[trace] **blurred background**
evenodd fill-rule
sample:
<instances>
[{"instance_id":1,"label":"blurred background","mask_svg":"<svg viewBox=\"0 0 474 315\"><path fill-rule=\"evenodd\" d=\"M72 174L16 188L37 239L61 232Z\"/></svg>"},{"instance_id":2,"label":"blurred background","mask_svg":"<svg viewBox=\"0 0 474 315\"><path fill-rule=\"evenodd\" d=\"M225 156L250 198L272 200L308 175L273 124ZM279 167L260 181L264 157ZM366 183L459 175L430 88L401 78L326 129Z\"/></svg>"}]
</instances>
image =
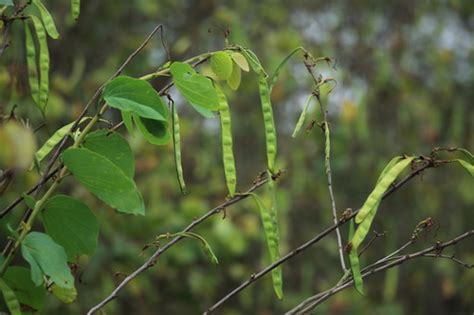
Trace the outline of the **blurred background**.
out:
<instances>
[{"instance_id":1,"label":"blurred background","mask_svg":"<svg viewBox=\"0 0 474 315\"><path fill-rule=\"evenodd\" d=\"M428 154L435 146L456 146L474 150L474 1L354 1L349 5L344 1L211 1L160 0L100 1L83 0L80 20L76 23L69 17L69 1L44 1L55 18L62 39L50 41L51 67L51 90L45 125L36 134L40 145L59 127L74 120L95 91L159 23L164 24L164 38L175 61L224 47L223 29L230 29L229 41L247 46L256 52L267 71L271 72L293 48L302 45L315 56L328 56L337 59L337 70L323 63L317 68L324 77L334 77L338 87L325 99L331 124L333 181L338 212L361 206L384 166L393 156L403 154ZM139 255L144 244L149 243L159 234L178 232L193 219L224 200L227 192L221 159L219 119L204 119L174 93L180 115L184 174L190 194L182 197L176 178L171 144L159 147L151 145L138 136L128 137L135 153L137 169L136 181L144 196L147 209L146 217L118 215L69 178L60 190L83 200L95 211L100 223L100 245L95 255L78 260L81 283L77 284L79 295L75 304L64 305L50 296L44 314L82 314L108 294L121 279L140 265L151 251ZM130 284L119 297L104 309L106 314L199 314L233 288L269 263L259 212L250 198L229 208L226 217L214 217L194 231L206 237L221 263L213 266L195 242L186 240L163 255L155 266ZM293 139L291 134L312 85L299 55L288 63L273 90L272 97L278 133L278 167L288 170L278 184L278 206L283 253L288 252L332 223L324 166L324 135L318 127ZM471 314L474 310L474 270L468 270L447 260L421 258L366 280L366 296L362 297L352 288L333 297L317 309L313 314ZM456 164L429 170L383 202L372 229L386 233L364 255L361 262L365 266L407 242L418 222L431 216L436 222L436 229L420 238L411 250L429 247L437 240L446 240L472 228L474 221L473 178ZM311 295L332 287L341 277L335 234L283 265L285 298L280 302L274 296L270 277L265 277L226 303L217 314L281 314ZM245 191L266 165L263 126L256 75L245 72L238 92L227 91L231 110L239 190ZM5 115L17 104L16 115L30 121L34 128L44 121L29 95L23 43L23 29L19 23L13 29L11 46L2 57L0 71L0 108ZM126 69L126 75L139 76L153 71L167 60L158 35ZM38 175L33 172L15 176L9 188L0 198L1 209L37 181ZM474 262L474 245L468 241L448 250L467 262ZM25 206L23 205L1 221L2 235L5 240L7 222L16 225ZM310 111L311 119L322 120L314 103ZM116 112L110 112L106 118L118 123L120 117ZM166 80L154 80L157 89L164 86ZM342 238L347 239L347 230L344 226Z\"/></svg>"}]
</instances>

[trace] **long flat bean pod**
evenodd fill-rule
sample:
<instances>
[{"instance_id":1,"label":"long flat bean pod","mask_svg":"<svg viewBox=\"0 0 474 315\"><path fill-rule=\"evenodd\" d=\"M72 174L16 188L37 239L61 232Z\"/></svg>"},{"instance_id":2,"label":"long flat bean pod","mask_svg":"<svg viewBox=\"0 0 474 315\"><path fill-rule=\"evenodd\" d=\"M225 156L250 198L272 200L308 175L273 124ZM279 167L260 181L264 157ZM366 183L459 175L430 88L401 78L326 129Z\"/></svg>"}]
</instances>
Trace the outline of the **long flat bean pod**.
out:
<instances>
[{"instance_id":1,"label":"long flat bean pod","mask_svg":"<svg viewBox=\"0 0 474 315\"><path fill-rule=\"evenodd\" d=\"M301 51L306 54L306 50L302 47L301 46L296 48L287 55L280 63L277 67L274 72L270 77L269 82L269 89L272 90L272 88L278 77L282 68L283 68L291 57L296 53L300 51Z\"/></svg>"},{"instance_id":2,"label":"long flat bean pod","mask_svg":"<svg viewBox=\"0 0 474 315\"><path fill-rule=\"evenodd\" d=\"M328 126L327 120L324 125L325 141L325 163L326 173L329 174L330 172L330 154L331 150L330 133L329 124Z\"/></svg>"},{"instance_id":3,"label":"long flat bean pod","mask_svg":"<svg viewBox=\"0 0 474 315\"><path fill-rule=\"evenodd\" d=\"M181 190L182 194L186 194L186 189L182 165L181 153L180 130L179 119L175 104L172 104L171 108L172 112L172 129L173 147L175 163L176 170L178 182Z\"/></svg>"},{"instance_id":4,"label":"long flat bean pod","mask_svg":"<svg viewBox=\"0 0 474 315\"><path fill-rule=\"evenodd\" d=\"M39 11L45 27L46 31L51 38L55 39L59 38L59 34L56 27L55 23L50 13L44 5L41 0L32 0L32 3L37 7Z\"/></svg>"},{"instance_id":5,"label":"long flat bean pod","mask_svg":"<svg viewBox=\"0 0 474 315\"><path fill-rule=\"evenodd\" d=\"M277 151L277 138L272 106L270 96L270 90L267 82L268 77L257 56L249 49L240 46L238 47L253 69L259 76L259 92L261 103L264 121L266 142L267 164L268 169L273 173L274 171L274 167Z\"/></svg>"},{"instance_id":6,"label":"long flat bean pod","mask_svg":"<svg viewBox=\"0 0 474 315\"><path fill-rule=\"evenodd\" d=\"M363 280L361 274L360 263L357 250L356 248L352 248L349 254L349 259L351 267L352 274L354 281L354 285L356 289L359 293L363 295L364 293L363 284ZM353 238L354 232L354 219L351 219L349 225L350 223L349 230L349 241Z\"/></svg>"},{"instance_id":7,"label":"long flat bean pod","mask_svg":"<svg viewBox=\"0 0 474 315\"><path fill-rule=\"evenodd\" d=\"M156 242L160 241L162 239L167 239L172 238L177 236L181 236L187 238L193 239L198 241L203 245L203 249L205 253L210 259L212 263L216 265L219 263L217 258L208 242L207 242L205 238L196 233L190 232L177 232L179 233L169 234L163 234L156 237Z\"/></svg>"},{"instance_id":8,"label":"long flat bean pod","mask_svg":"<svg viewBox=\"0 0 474 315\"><path fill-rule=\"evenodd\" d=\"M223 161L226 181L230 196L233 197L235 193L236 187L236 172L234 155L233 150L233 144L231 122L231 118L228 103L225 95L220 87L216 84L216 91L218 96L219 102L219 110L221 126L222 147Z\"/></svg>"},{"instance_id":9,"label":"long flat bean pod","mask_svg":"<svg viewBox=\"0 0 474 315\"><path fill-rule=\"evenodd\" d=\"M272 195L272 205L270 208L266 207L260 197L256 193L251 193L259 209L261 217L268 248L271 262L275 262L280 258L279 247L279 235L276 215L275 210L274 195ZM283 299L283 286L282 271L281 266L279 266L272 270L272 279L274 291L276 295L279 299ZM268 185L273 185L272 180L270 180ZM274 187L269 186L270 190L274 190Z\"/></svg>"},{"instance_id":10,"label":"long flat bean pod","mask_svg":"<svg viewBox=\"0 0 474 315\"><path fill-rule=\"evenodd\" d=\"M277 138L272 106L270 98L270 90L269 90L266 76L264 72L260 72L259 77L259 92L260 96L264 122L266 142L267 161L268 168L273 174L274 170L274 166L277 152Z\"/></svg>"},{"instance_id":11,"label":"long flat bean pod","mask_svg":"<svg viewBox=\"0 0 474 315\"><path fill-rule=\"evenodd\" d=\"M19 302L16 296L14 291L9 287L3 279L0 279L0 288L3 294L5 302L11 314L12 315L20 315L22 314Z\"/></svg>"},{"instance_id":12,"label":"long flat bean pod","mask_svg":"<svg viewBox=\"0 0 474 315\"><path fill-rule=\"evenodd\" d=\"M80 0L71 0L71 12L72 16L76 21L79 17L80 13Z\"/></svg>"},{"instance_id":13,"label":"long flat bean pod","mask_svg":"<svg viewBox=\"0 0 474 315\"><path fill-rule=\"evenodd\" d=\"M372 223L375 217L380 201L374 206L374 210L369 212L364 219L358 226L351 241L352 247L355 252L359 247L360 245L364 240L369 232Z\"/></svg>"},{"instance_id":14,"label":"long flat bean pod","mask_svg":"<svg viewBox=\"0 0 474 315\"><path fill-rule=\"evenodd\" d=\"M25 38L26 54L26 58L28 73L28 77L31 95L35 103L39 106L39 79L37 66L36 61L37 51L36 53L36 48L27 20L24 20Z\"/></svg>"},{"instance_id":15,"label":"long flat bean pod","mask_svg":"<svg viewBox=\"0 0 474 315\"><path fill-rule=\"evenodd\" d=\"M307 111L311 102L312 96L314 95L310 94L307 98L302 112L301 113L297 123L294 130L292 134L292 137L295 138L301 129L304 124Z\"/></svg>"},{"instance_id":16,"label":"long flat bean pod","mask_svg":"<svg viewBox=\"0 0 474 315\"><path fill-rule=\"evenodd\" d=\"M380 178L374 189L371 193L367 199L359 212L356 217L356 223L360 224L369 213L376 210L376 206L380 201L383 195L388 188L396 179L403 170L413 161L414 157L407 157L397 162L395 165L390 167L390 169L385 171L383 178ZM394 163L393 161L388 164Z\"/></svg>"},{"instance_id":17,"label":"long flat bean pod","mask_svg":"<svg viewBox=\"0 0 474 315\"><path fill-rule=\"evenodd\" d=\"M54 148L67 134L69 134L70 130L74 123L75 122L72 122L62 127L55 132L43 145L35 154L35 159L37 163L41 162ZM86 120L90 118L88 117L83 117L79 123L80 124Z\"/></svg>"},{"instance_id":18,"label":"long flat bean pod","mask_svg":"<svg viewBox=\"0 0 474 315\"><path fill-rule=\"evenodd\" d=\"M40 20L35 16L31 15L30 18L32 21L35 28L36 34L39 44L39 68L40 72L39 89L39 94L38 99L39 103L38 105L44 113L48 99L49 89L49 70L50 62L49 53L45 30Z\"/></svg>"},{"instance_id":19,"label":"long flat bean pod","mask_svg":"<svg viewBox=\"0 0 474 315\"><path fill-rule=\"evenodd\" d=\"M393 158L389 162L384 168L380 174L377 181L377 184L382 180L390 169L400 161L404 158L401 156L397 156Z\"/></svg>"}]
</instances>

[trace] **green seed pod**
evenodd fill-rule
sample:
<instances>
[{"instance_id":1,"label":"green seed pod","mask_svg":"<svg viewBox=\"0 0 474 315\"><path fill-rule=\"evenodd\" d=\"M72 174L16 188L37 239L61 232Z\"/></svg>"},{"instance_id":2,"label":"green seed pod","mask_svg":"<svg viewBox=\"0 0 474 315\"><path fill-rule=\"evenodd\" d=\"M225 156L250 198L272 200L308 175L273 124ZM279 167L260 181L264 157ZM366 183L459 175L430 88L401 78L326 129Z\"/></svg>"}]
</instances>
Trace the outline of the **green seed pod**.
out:
<instances>
[{"instance_id":1,"label":"green seed pod","mask_svg":"<svg viewBox=\"0 0 474 315\"><path fill-rule=\"evenodd\" d=\"M231 120L229 108L227 100L225 95L222 90L220 86L216 85L216 91L218 95L219 101L219 110L221 125L222 149L224 169L226 180L230 196L233 197L235 193L236 187L236 174L235 161L233 151L233 142L232 135Z\"/></svg>"}]
</instances>

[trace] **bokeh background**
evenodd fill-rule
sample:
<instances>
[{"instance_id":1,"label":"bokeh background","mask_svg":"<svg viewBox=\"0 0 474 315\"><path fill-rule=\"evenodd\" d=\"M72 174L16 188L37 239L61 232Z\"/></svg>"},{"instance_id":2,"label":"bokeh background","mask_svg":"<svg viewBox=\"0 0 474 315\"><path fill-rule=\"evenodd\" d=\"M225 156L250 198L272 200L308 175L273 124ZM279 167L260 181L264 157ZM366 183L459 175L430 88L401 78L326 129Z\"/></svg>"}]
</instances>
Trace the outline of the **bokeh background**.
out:
<instances>
[{"instance_id":1,"label":"bokeh background","mask_svg":"<svg viewBox=\"0 0 474 315\"><path fill-rule=\"evenodd\" d=\"M322 63L318 68L324 77L334 77L339 85L326 99L332 131L332 159L334 187L338 211L359 207L373 187L379 173L392 156L403 154L428 154L435 146L458 146L474 151L474 1L400 1L211 1L160 0L100 1L83 0L81 16L77 24L69 18L69 1L44 1L53 13L61 35L61 40L49 41L52 62L51 88L46 125L36 133L40 144L59 127L73 120L98 86L104 82L158 23L164 24L164 36L173 60L182 60L203 52L224 48L223 30L230 29L229 41L247 46L255 51L268 71L272 71L283 57L295 47L303 45L315 56L329 56L337 59L337 70ZM60 191L85 200L94 211L100 221L100 245L95 255L78 260L81 283L77 283L79 298L73 305L63 305L50 296L44 314L82 314L111 291L121 278L141 264L149 253L140 256L141 248L159 234L179 231L194 218L223 201L226 191L222 164L218 118L205 120L176 95L181 120L184 172L190 194L182 196L175 178L172 145L157 147L140 138L127 135L136 154L137 170L136 181L144 196L147 208L146 217L133 217L117 214L68 178ZM198 314L269 262L258 210L251 199L228 208L226 219L215 217L195 230L209 241L220 261L218 266L212 265L195 242L185 241L162 256L156 266L131 283L116 300L105 308L105 314ZM305 99L312 88L300 55L290 62L274 88L272 97L278 132L278 167L288 170L279 182L278 205L283 254L331 224L331 211L324 170L324 137L319 127L292 140L291 134ZM366 280L367 293L363 298L352 288L333 297L313 313L321 314L471 314L474 310L474 272L448 261L421 258ZM427 247L437 240L446 240L474 227L474 183L466 171L454 164L429 170L382 203L373 227L377 232L388 231L384 238L378 239L362 259L364 266L403 244L419 221L433 216L437 228L419 240L412 249ZM274 297L270 277L265 277L225 304L217 314L281 314L309 296L332 286L341 276L335 239L333 235L283 266L285 299L279 301ZM265 169L264 131L255 74L244 74L240 89L235 93L228 91L233 123L234 147L238 173L238 189L246 191L258 173ZM0 78L1 109L6 114L18 103L17 115L37 126L44 122L29 96L25 65L22 28L17 25L12 34L12 45L1 59ZM151 72L167 60L159 38L155 37L143 52L126 69L125 74L138 76ZM0 198L0 206L4 206L37 181L38 174L16 175L9 189ZM474 245L466 242L448 250L469 263L474 261ZM3 236L8 222L16 224L25 206L21 206L1 222ZM312 119L321 120L315 104L309 113ZM106 118L118 123L119 116L111 111ZM165 80L154 80L157 89L165 85Z\"/></svg>"}]
</instances>

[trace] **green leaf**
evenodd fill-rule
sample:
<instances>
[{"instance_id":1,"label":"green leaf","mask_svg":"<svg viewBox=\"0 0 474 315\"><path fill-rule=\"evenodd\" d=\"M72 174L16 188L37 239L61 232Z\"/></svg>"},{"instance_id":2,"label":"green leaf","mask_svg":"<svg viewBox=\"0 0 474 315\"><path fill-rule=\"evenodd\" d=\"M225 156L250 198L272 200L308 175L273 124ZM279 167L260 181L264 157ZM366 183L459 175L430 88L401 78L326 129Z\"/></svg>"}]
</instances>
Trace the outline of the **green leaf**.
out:
<instances>
[{"instance_id":1,"label":"green leaf","mask_svg":"<svg viewBox=\"0 0 474 315\"><path fill-rule=\"evenodd\" d=\"M5 302L11 314L12 315L21 315L21 311L19 302L14 292L7 284L3 279L0 279L0 288L3 294Z\"/></svg>"},{"instance_id":2,"label":"green leaf","mask_svg":"<svg viewBox=\"0 0 474 315\"><path fill-rule=\"evenodd\" d=\"M196 107L202 109L215 111L219 109L219 104L217 94L211 80L203 75L197 73L189 64L178 62L171 63L170 70L176 87L186 100Z\"/></svg>"},{"instance_id":3,"label":"green leaf","mask_svg":"<svg viewBox=\"0 0 474 315\"><path fill-rule=\"evenodd\" d=\"M103 156L108 159L123 171L128 177L133 178L135 170L135 163L132 150L129 144L125 138L116 132L111 132L107 130L98 130L87 135L84 140L83 146L88 149Z\"/></svg>"},{"instance_id":4,"label":"green leaf","mask_svg":"<svg viewBox=\"0 0 474 315\"><path fill-rule=\"evenodd\" d=\"M232 60L228 53L223 51L219 51L212 54L210 59L210 63L212 71L214 72L219 80L226 80L230 77L232 72L233 64Z\"/></svg>"},{"instance_id":5,"label":"green leaf","mask_svg":"<svg viewBox=\"0 0 474 315\"><path fill-rule=\"evenodd\" d=\"M242 55L244 55L244 56L252 68L254 72L258 74L263 71L265 77L267 77L267 75L264 70L258 58L254 52L249 49L243 47L239 47L241 50Z\"/></svg>"},{"instance_id":6,"label":"green leaf","mask_svg":"<svg viewBox=\"0 0 474 315\"><path fill-rule=\"evenodd\" d=\"M171 137L171 133L168 129L168 122L158 121L153 120L145 118L141 118L133 115L133 119L137 127L148 142L152 144L158 145L162 145L166 144L170 141Z\"/></svg>"},{"instance_id":7,"label":"green leaf","mask_svg":"<svg viewBox=\"0 0 474 315\"><path fill-rule=\"evenodd\" d=\"M31 275L33 281L37 286L43 284L43 275L50 277L53 282L62 287L66 288L70 288L74 286L74 279L67 263L67 255L63 248L52 240L50 236L46 234L38 232L30 232L23 241L21 247L21 251L24 259L30 264L32 273Z\"/></svg>"},{"instance_id":8,"label":"green leaf","mask_svg":"<svg viewBox=\"0 0 474 315\"><path fill-rule=\"evenodd\" d=\"M240 53L236 52L232 52L231 55L232 58L235 63L244 71L248 72L250 69L249 70L249 65L246 58Z\"/></svg>"},{"instance_id":9,"label":"green leaf","mask_svg":"<svg viewBox=\"0 0 474 315\"><path fill-rule=\"evenodd\" d=\"M0 5L14 6L12 5L14 5L12 1L13 0L0 0Z\"/></svg>"},{"instance_id":10,"label":"green leaf","mask_svg":"<svg viewBox=\"0 0 474 315\"><path fill-rule=\"evenodd\" d=\"M154 88L146 81L125 76L120 76L107 83L103 93L103 97L109 106L119 109L126 112L132 112L141 117L147 118L160 121L168 121L168 110L164 102Z\"/></svg>"},{"instance_id":11,"label":"green leaf","mask_svg":"<svg viewBox=\"0 0 474 315\"><path fill-rule=\"evenodd\" d=\"M53 19L50 13L44 5L41 0L32 0L32 2L38 9L40 13L45 28L49 36L54 39L58 39L60 37Z\"/></svg>"},{"instance_id":12,"label":"green leaf","mask_svg":"<svg viewBox=\"0 0 474 315\"><path fill-rule=\"evenodd\" d=\"M67 168L73 173L74 177L86 187L92 193L100 199L112 207L123 213L144 215L145 211L144 205L142 197L133 180L126 175L121 169L108 159L101 155L84 148L69 148L62 155L63 161Z\"/></svg>"},{"instance_id":13,"label":"green leaf","mask_svg":"<svg viewBox=\"0 0 474 315\"><path fill-rule=\"evenodd\" d=\"M68 261L74 261L75 257L82 254L89 255L93 254L97 246L99 229L96 217L86 204L69 196L61 195L56 195L47 201L42 212L43 216L43 221L46 231L53 239L57 243L63 247L66 252L68 257Z\"/></svg>"},{"instance_id":14,"label":"green leaf","mask_svg":"<svg viewBox=\"0 0 474 315\"><path fill-rule=\"evenodd\" d=\"M76 299L77 295L77 291L75 287L69 288L64 288L53 284L51 290L54 296L64 303L67 304L73 303Z\"/></svg>"},{"instance_id":15,"label":"green leaf","mask_svg":"<svg viewBox=\"0 0 474 315\"><path fill-rule=\"evenodd\" d=\"M122 119L127 130L133 137L134 134L134 126L132 117L132 113L130 112L121 111L121 113Z\"/></svg>"},{"instance_id":16,"label":"green leaf","mask_svg":"<svg viewBox=\"0 0 474 315\"><path fill-rule=\"evenodd\" d=\"M25 193L22 193L21 197L22 196L25 203L30 209L34 209L37 202L33 197Z\"/></svg>"},{"instance_id":17,"label":"green leaf","mask_svg":"<svg viewBox=\"0 0 474 315\"><path fill-rule=\"evenodd\" d=\"M207 118L213 118L215 117L214 113L210 110L200 107L196 106L191 103L191 106L200 114L204 117Z\"/></svg>"},{"instance_id":18,"label":"green leaf","mask_svg":"<svg viewBox=\"0 0 474 315\"><path fill-rule=\"evenodd\" d=\"M37 286L32 282L30 272L27 268L15 266L10 266L6 271L3 278L8 285L15 293L17 297L20 304L26 305L33 309L37 311L41 311L44 306L46 295L46 291L44 286Z\"/></svg>"},{"instance_id":19,"label":"green leaf","mask_svg":"<svg viewBox=\"0 0 474 315\"><path fill-rule=\"evenodd\" d=\"M227 80L227 83L230 88L235 91L236 90L237 90L240 85L241 81L241 70L239 66L235 63L233 63L232 70L232 72L230 76Z\"/></svg>"}]
</instances>

